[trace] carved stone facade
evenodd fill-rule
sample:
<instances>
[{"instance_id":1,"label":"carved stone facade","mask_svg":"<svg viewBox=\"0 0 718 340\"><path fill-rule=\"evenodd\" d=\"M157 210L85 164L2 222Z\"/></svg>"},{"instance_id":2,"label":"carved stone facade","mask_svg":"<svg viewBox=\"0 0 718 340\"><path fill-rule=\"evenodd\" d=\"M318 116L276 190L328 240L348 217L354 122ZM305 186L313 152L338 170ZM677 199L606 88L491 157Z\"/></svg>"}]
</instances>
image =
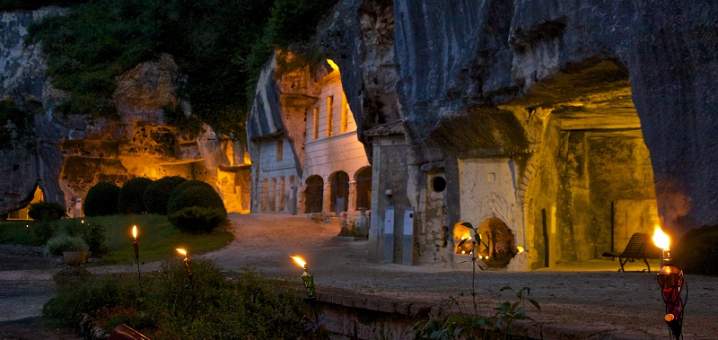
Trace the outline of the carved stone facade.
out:
<instances>
[{"instance_id":1,"label":"carved stone facade","mask_svg":"<svg viewBox=\"0 0 718 340\"><path fill-rule=\"evenodd\" d=\"M282 70L282 65L288 64L295 57L289 53L278 52L261 74L253 108L248 120L250 144L253 155L253 207L253 212L304 214L319 213L333 216L354 215L361 209L370 210L371 180L370 169L364 146L358 141L354 117L349 108L342 86L338 67L330 60L314 68L308 66L296 67L290 70Z\"/></svg>"}]
</instances>

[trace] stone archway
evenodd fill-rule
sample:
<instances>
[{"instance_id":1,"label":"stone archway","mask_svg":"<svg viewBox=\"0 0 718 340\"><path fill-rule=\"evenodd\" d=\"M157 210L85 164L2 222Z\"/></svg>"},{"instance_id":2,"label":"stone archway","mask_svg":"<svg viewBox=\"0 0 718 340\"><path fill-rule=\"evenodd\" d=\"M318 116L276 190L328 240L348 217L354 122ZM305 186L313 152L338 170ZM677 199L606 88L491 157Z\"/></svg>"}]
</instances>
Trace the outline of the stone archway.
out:
<instances>
[{"instance_id":1,"label":"stone archway","mask_svg":"<svg viewBox=\"0 0 718 340\"><path fill-rule=\"evenodd\" d=\"M372 172L371 166L367 166L360 169L355 173L356 191L356 209L359 210L359 209L370 210L371 208Z\"/></svg>"},{"instance_id":2,"label":"stone archway","mask_svg":"<svg viewBox=\"0 0 718 340\"><path fill-rule=\"evenodd\" d=\"M305 195L305 213L321 213L323 205L323 198L324 182L321 176L316 175L312 175L306 179L305 184L304 197Z\"/></svg>"},{"instance_id":3,"label":"stone archway","mask_svg":"<svg viewBox=\"0 0 718 340\"><path fill-rule=\"evenodd\" d=\"M330 210L338 214L342 212L346 212L348 208L349 181L349 177L347 173L343 171L337 171L330 176L331 191L330 202Z\"/></svg>"},{"instance_id":4,"label":"stone archway","mask_svg":"<svg viewBox=\"0 0 718 340\"><path fill-rule=\"evenodd\" d=\"M507 225L501 220L494 217L483 221L478 228L481 240L478 250L478 254L489 267L500 268L505 268L514 256L518 253L516 245L515 235Z\"/></svg>"}]
</instances>

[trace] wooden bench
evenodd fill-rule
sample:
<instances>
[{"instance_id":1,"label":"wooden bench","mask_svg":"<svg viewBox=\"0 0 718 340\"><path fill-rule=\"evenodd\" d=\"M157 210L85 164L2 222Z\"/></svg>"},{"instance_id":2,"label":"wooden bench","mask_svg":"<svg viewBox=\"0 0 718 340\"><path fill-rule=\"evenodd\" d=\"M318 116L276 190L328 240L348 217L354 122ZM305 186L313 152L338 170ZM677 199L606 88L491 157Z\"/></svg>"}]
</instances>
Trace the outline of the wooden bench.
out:
<instances>
[{"instance_id":1,"label":"wooden bench","mask_svg":"<svg viewBox=\"0 0 718 340\"><path fill-rule=\"evenodd\" d=\"M643 260L647 267L648 272L651 272L649 261L648 263L648 258L659 258L660 256L659 251L650 242L648 235L644 233L634 233L623 251L619 254L611 252L604 252L602 256L614 259L618 256L620 267L619 272L625 272L624 266L630 261L631 263L635 260Z\"/></svg>"}]
</instances>

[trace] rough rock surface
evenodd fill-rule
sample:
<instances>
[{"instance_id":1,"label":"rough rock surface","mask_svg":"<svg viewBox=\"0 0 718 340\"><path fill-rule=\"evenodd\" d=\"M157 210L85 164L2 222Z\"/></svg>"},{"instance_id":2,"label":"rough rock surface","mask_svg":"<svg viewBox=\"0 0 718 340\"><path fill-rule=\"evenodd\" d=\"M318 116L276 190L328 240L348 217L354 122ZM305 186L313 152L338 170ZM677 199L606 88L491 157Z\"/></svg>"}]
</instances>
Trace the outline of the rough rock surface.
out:
<instances>
[{"instance_id":1,"label":"rough rock surface","mask_svg":"<svg viewBox=\"0 0 718 340\"><path fill-rule=\"evenodd\" d=\"M179 98L176 90L185 80L171 55L163 55L157 60L142 63L119 76L113 98L119 114L119 119L93 118L71 114L63 115L55 114L54 109L63 98L63 93L52 87L46 73L44 57L38 45L25 45L28 28L32 23L51 15L63 15L64 9L49 7L33 11L1 12L0 20L0 99L11 99L18 107L34 114L34 127L23 133L18 132L10 145L0 146L0 156L5 160L0 167L0 214L25 206L31 199L36 186L41 186L45 200L64 204L71 215L80 213L78 199L83 199L90 187L99 181L110 181L121 184L128 179L137 176L156 178L167 175L176 175L204 180L215 185L222 194L230 211L247 210L242 202L242 188L237 188L242 178L248 176L247 171L235 166L242 153L234 150L237 145L231 141L219 138L208 126L204 126L199 136L188 136L164 120L164 112L168 107L191 115L190 105Z\"/></svg>"},{"instance_id":2,"label":"rough rock surface","mask_svg":"<svg viewBox=\"0 0 718 340\"><path fill-rule=\"evenodd\" d=\"M665 224L677 230L718 222L718 174L713 170L718 162L718 147L716 143L718 97L713 93L718 77L718 65L714 61L718 43L716 37L718 4L705 0L679 3L671 0L630 2L581 0L577 1L532 0L438 1L396 0L393 4L393 40L394 68L399 73L393 94L398 101L399 115L408 129L408 136L414 144L430 143L443 125L462 120L476 124L466 128L478 135L483 120L496 115L495 108L501 104L521 102L525 107L541 107L562 100L588 95L610 78L611 72L594 74L589 78L550 88L549 83L561 73L571 75L608 59L626 70L645 140L651 154L659 209ZM370 42L370 35L362 34L359 25L368 7L389 6L385 0L355 1L341 2L322 40L343 71L343 81L354 112L364 131L382 123L368 118L375 110L367 105L368 97L372 97L371 65L382 60ZM442 140L446 145L457 142Z\"/></svg>"}]
</instances>

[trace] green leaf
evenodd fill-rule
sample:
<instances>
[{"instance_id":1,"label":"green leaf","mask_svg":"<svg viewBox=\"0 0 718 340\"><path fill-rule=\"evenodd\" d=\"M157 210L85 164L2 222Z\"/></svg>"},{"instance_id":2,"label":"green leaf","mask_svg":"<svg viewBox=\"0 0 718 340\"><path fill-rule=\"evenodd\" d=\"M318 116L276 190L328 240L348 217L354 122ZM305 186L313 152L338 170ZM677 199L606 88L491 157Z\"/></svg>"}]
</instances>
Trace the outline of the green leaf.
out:
<instances>
[{"instance_id":1,"label":"green leaf","mask_svg":"<svg viewBox=\"0 0 718 340\"><path fill-rule=\"evenodd\" d=\"M541 311L541 308L539 304L536 300L532 299L528 299L528 300L537 310Z\"/></svg>"}]
</instances>

